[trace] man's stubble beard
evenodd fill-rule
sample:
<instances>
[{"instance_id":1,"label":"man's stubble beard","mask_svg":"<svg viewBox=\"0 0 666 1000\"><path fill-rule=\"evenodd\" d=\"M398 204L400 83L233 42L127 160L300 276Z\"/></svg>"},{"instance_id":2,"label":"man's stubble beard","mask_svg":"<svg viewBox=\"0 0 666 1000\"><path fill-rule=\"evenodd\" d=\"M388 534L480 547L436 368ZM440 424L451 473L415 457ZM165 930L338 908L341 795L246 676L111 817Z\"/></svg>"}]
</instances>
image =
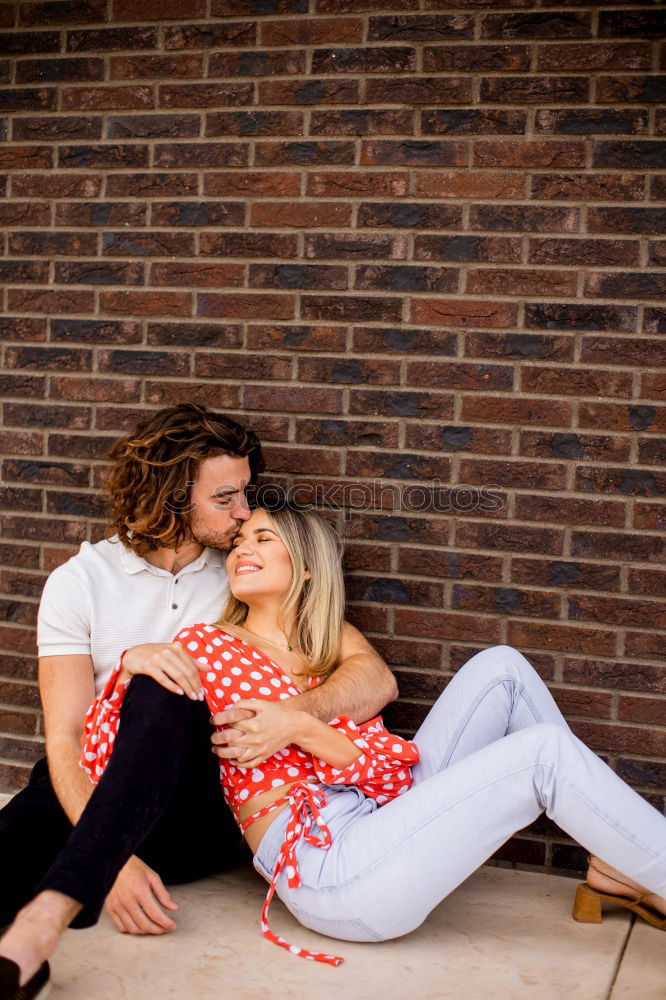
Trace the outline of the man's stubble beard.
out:
<instances>
[{"instance_id":1,"label":"man's stubble beard","mask_svg":"<svg viewBox=\"0 0 666 1000\"><path fill-rule=\"evenodd\" d=\"M234 536L243 522L240 520L233 521L226 532L208 526L199 522L196 518L192 518L190 525L190 532L193 539L201 545L206 547L210 547L221 551L228 552L231 547L231 541Z\"/></svg>"}]
</instances>

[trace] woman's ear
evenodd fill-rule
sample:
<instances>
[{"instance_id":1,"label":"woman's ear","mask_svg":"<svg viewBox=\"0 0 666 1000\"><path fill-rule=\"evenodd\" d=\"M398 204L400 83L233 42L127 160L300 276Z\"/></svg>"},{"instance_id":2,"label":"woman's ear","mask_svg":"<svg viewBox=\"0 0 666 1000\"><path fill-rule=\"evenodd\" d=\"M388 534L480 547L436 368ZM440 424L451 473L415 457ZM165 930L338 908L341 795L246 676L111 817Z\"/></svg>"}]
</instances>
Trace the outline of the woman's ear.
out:
<instances>
[{"instance_id":1,"label":"woman's ear","mask_svg":"<svg viewBox=\"0 0 666 1000\"><path fill-rule=\"evenodd\" d=\"M311 579L311 575L310 571L306 568L304 574L304 579L308 580Z\"/></svg>"}]
</instances>

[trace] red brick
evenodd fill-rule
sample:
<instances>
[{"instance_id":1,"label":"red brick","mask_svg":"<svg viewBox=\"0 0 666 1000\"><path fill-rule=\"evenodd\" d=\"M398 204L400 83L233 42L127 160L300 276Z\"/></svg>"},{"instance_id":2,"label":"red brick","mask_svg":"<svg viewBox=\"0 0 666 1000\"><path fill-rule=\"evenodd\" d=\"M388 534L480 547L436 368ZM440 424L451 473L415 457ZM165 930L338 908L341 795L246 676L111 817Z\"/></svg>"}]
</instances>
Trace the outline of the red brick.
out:
<instances>
[{"instance_id":1,"label":"red brick","mask_svg":"<svg viewBox=\"0 0 666 1000\"><path fill-rule=\"evenodd\" d=\"M430 172L420 171L416 177L415 195L429 198L481 198L520 199L525 196L525 180L523 176L487 171L444 171Z\"/></svg>"},{"instance_id":2,"label":"red brick","mask_svg":"<svg viewBox=\"0 0 666 1000\"><path fill-rule=\"evenodd\" d=\"M589 38L591 34L591 15L586 12L582 13L576 12L571 13L559 11L537 12L533 11L516 13L486 14L481 17L481 37L486 38L519 39L541 39L554 40L560 38Z\"/></svg>"},{"instance_id":3,"label":"red brick","mask_svg":"<svg viewBox=\"0 0 666 1000\"><path fill-rule=\"evenodd\" d=\"M499 582L502 574L502 560L498 557L457 552L441 551L434 549L411 549L403 545L399 551L399 572L456 579L470 579L476 581Z\"/></svg>"},{"instance_id":4,"label":"red brick","mask_svg":"<svg viewBox=\"0 0 666 1000\"><path fill-rule=\"evenodd\" d=\"M380 110L360 108L355 109L312 111L310 121L310 135L315 136L329 134L336 137L347 135L413 135L415 113L411 110L387 108Z\"/></svg>"},{"instance_id":5,"label":"red brick","mask_svg":"<svg viewBox=\"0 0 666 1000\"><path fill-rule=\"evenodd\" d=\"M664 641L663 632L656 632L653 630L646 632L627 632L625 640L625 655L632 657L652 657L663 660L664 653L666 649ZM641 752L648 752L647 747L641 746Z\"/></svg>"},{"instance_id":6,"label":"red brick","mask_svg":"<svg viewBox=\"0 0 666 1000\"><path fill-rule=\"evenodd\" d=\"M64 116L50 115L36 117L14 118L12 129L12 138L16 140L39 141L57 140L66 137L70 139L88 139L99 140L102 135L103 121L101 116Z\"/></svg>"},{"instance_id":7,"label":"red brick","mask_svg":"<svg viewBox=\"0 0 666 1000\"><path fill-rule=\"evenodd\" d=\"M516 306L508 302L494 302L447 299L413 299L411 306L411 320L414 322L437 325L442 324L451 326L476 327L506 327L515 325L517 314Z\"/></svg>"},{"instance_id":8,"label":"red brick","mask_svg":"<svg viewBox=\"0 0 666 1000\"><path fill-rule=\"evenodd\" d=\"M535 124L537 132L548 134L570 134L574 135L603 134L645 134L648 130L648 112L644 109L622 109L608 108L587 110L567 108L568 109L543 109L536 112Z\"/></svg>"},{"instance_id":9,"label":"red brick","mask_svg":"<svg viewBox=\"0 0 666 1000\"><path fill-rule=\"evenodd\" d=\"M598 77L596 84L596 99L598 103L621 103L628 102L632 103L663 102L666 91L663 75L641 75L629 76L624 74L617 76Z\"/></svg>"},{"instance_id":10,"label":"red brick","mask_svg":"<svg viewBox=\"0 0 666 1000\"><path fill-rule=\"evenodd\" d=\"M629 366L662 366L666 364L666 346L662 340L645 338L640 339L616 337L583 337L580 361Z\"/></svg>"},{"instance_id":11,"label":"red brick","mask_svg":"<svg viewBox=\"0 0 666 1000\"><path fill-rule=\"evenodd\" d=\"M46 168L51 169L53 165L53 152L50 146L22 146L0 146L0 169L35 169Z\"/></svg>"},{"instance_id":12,"label":"red brick","mask_svg":"<svg viewBox=\"0 0 666 1000\"><path fill-rule=\"evenodd\" d=\"M291 373L291 360L287 358L282 358L241 353L217 352L213 353L199 352L195 355L194 372L196 376L207 378L220 378L245 381L250 380L260 381L273 379L284 380L289 380Z\"/></svg>"},{"instance_id":13,"label":"red brick","mask_svg":"<svg viewBox=\"0 0 666 1000\"><path fill-rule=\"evenodd\" d=\"M344 352L346 340L345 330L339 327L317 326L255 326L249 325L247 331L246 347L250 350L329 351L339 351Z\"/></svg>"},{"instance_id":14,"label":"red brick","mask_svg":"<svg viewBox=\"0 0 666 1000\"><path fill-rule=\"evenodd\" d=\"M344 172L315 172L308 175L306 194L311 197L330 197L385 196L402 197L409 193L409 176L405 173L397 173L381 172L365 173L346 171Z\"/></svg>"},{"instance_id":15,"label":"red brick","mask_svg":"<svg viewBox=\"0 0 666 1000\"><path fill-rule=\"evenodd\" d=\"M189 293L171 292L135 291L101 291L100 296L100 309L104 312L114 314L146 316L171 315L190 316L192 307L192 297Z\"/></svg>"},{"instance_id":16,"label":"red brick","mask_svg":"<svg viewBox=\"0 0 666 1000\"><path fill-rule=\"evenodd\" d=\"M306 258L326 258L350 260L358 260L384 258L398 259L407 257L407 238L401 235L355 232L347 233L342 232L330 234L304 234L304 253Z\"/></svg>"},{"instance_id":17,"label":"red brick","mask_svg":"<svg viewBox=\"0 0 666 1000\"><path fill-rule=\"evenodd\" d=\"M266 197L298 196L300 192L300 175L296 173L285 172L253 171L239 173L231 172L208 173L204 177L204 194L210 197L222 197L227 196L236 197L251 196Z\"/></svg>"},{"instance_id":18,"label":"red brick","mask_svg":"<svg viewBox=\"0 0 666 1000\"><path fill-rule=\"evenodd\" d=\"M94 174L79 174L75 175L57 174L50 175L38 174L12 175L12 186L11 191L12 197L74 198L92 198L97 197L101 194L102 186L102 177Z\"/></svg>"},{"instance_id":19,"label":"red brick","mask_svg":"<svg viewBox=\"0 0 666 1000\"><path fill-rule=\"evenodd\" d=\"M120 21L138 21L142 22L154 20L158 22L165 20L178 20L203 17L206 13L206 0L143 0L139 10L133 0L113 0L113 19Z\"/></svg>"},{"instance_id":20,"label":"red brick","mask_svg":"<svg viewBox=\"0 0 666 1000\"><path fill-rule=\"evenodd\" d=\"M563 542L563 530L530 526L507 525L495 521L481 522L461 521L457 524L455 542L457 547L476 549L488 549L502 552L506 551L523 552L538 551L557 556L562 554Z\"/></svg>"},{"instance_id":21,"label":"red brick","mask_svg":"<svg viewBox=\"0 0 666 1000\"><path fill-rule=\"evenodd\" d=\"M594 272L588 274L585 280L584 290L585 296L609 298L654 299L663 302L666 291L666 275L662 273L641 271L633 273L624 272L620 274L613 272L606 273Z\"/></svg>"},{"instance_id":22,"label":"red brick","mask_svg":"<svg viewBox=\"0 0 666 1000\"><path fill-rule=\"evenodd\" d=\"M8 309L18 312L37 313L44 313L48 315L61 315L75 313L92 313L94 306L94 293L88 290L82 291L68 289L52 290L44 289L40 290L34 289L9 289L7 293L7 301Z\"/></svg>"},{"instance_id":23,"label":"red brick","mask_svg":"<svg viewBox=\"0 0 666 1000\"><path fill-rule=\"evenodd\" d=\"M628 438L618 438L608 435L584 435L572 432L549 434L538 431L523 431L520 435L520 454L532 457L547 457L579 458L591 461L628 461L630 457L630 442Z\"/></svg>"},{"instance_id":24,"label":"red brick","mask_svg":"<svg viewBox=\"0 0 666 1000\"><path fill-rule=\"evenodd\" d=\"M577 366L568 370L560 366L556 368L542 368L526 365L521 370L521 389L528 392L549 393L556 396L566 395L583 396L601 396L606 397L631 395L631 377L629 373L621 372L602 372Z\"/></svg>"},{"instance_id":25,"label":"red brick","mask_svg":"<svg viewBox=\"0 0 666 1000\"><path fill-rule=\"evenodd\" d=\"M666 407L657 407L646 404L625 404L593 403L579 403L578 418L579 426L622 431L643 431L647 430L662 433L666 432Z\"/></svg>"},{"instance_id":26,"label":"red brick","mask_svg":"<svg viewBox=\"0 0 666 1000\"><path fill-rule=\"evenodd\" d=\"M623 695L619 698L617 720L661 726L666 725L666 702L663 698L659 699L627 695Z\"/></svg>"},{"instance_id":27,"label":"red brick","mask_svg":"<svg viewBox=\"0 0 666 1000\"><path fill-rule=\"evenodd\" d=\"M47 323L46 319L41 319L25 317L0 317L0 337L7 341L13 340L24 341L42 341L46 340Z\"/></svg>"},{"instance_id":28,"label":"red brick","mask_svg":"<svg viewBox=\"0 0 666 1000\"><path fill-rule=\"evenodd\" d=\"M164 84L159 86L159 108L190 108L198 110L203 108L248 105L253 102L254 94L253 84L240 83L226 84L215 83L211 84L188 83L186 84Z\"/></svg>"},{"instance_id":29,"label":"red brick","mask_svg":"<svg viewBox=\"0 0 666 1000\"><path fill-rule=\"evenodd\" d=\"M206 115L205 136L223 136L235 135L239 136L272 135L301 135L304 129L303 114L299 112L269 111L215 112Z\"/></svg>"},{"instance_id":30,"label":"red brick","mask_svg":"<svg viewBox=\"0 0 666 1000\"><path fill-rule=\"evenodd\" d=\"M534 238L529 241L528 257L531 263L542 264L572 264L579 268L583 265L596 266L625 266L638 265L640 245L636 240L543 238Z\"/></svg>"},{"instance_id":31,"label":"red brick","mask_svg":"<svg viewBox=\"0 0 666 1000\"><path fill-rule=\"evenodd\" d=\"M497 333L491 332L469 332L465 338L465 356L482 359L497 358L504 360L508 358L525 359L535 359L572 361L574 354L574 342L572 337L552 335L513 333Z\"/></svg>"},{"instance_id":32,"label":"red brick","mask_svg":"<svg viewBox=\"0 0 666 1000\"><path fill-rule=\"evenodd\" d=\"M620 569L616 566L560 559L554 560L523 558L511 558L511 581L535 587L556 587L559 591L563 587L585 590L620 591ZM571 510L574 517L574 523L584 523L589 517L584 513L580 517L580 507L576 507L575 500L568 504L563 499L561 512L557 510L552 517L547 515L543 520L549 520L556 523L566 523L566 510ZM534 502L553 505L551 497L536 497ZM539 509L535 506L526 510Z\"/></svg>"},{"instance_id":33,"label":"red brick","mask_svg":"<svg viewBox=\"0 0 666 1000\"><path fill-rule=\"evenodd\" d=\"M155 107L153 89L148 86L111 86L107 85L103 87L79 87L63 88L62 95L62 110L112 110L150 108Z\"/></svg>"},{"instance_id":34,"label":"red brick","mask_svg":"<svg viewBox=\"0 0 666 1000\"><path fill-rule=\"evenodd\" d=\"M244 407L248 410L260 410L294 412L302 412L310 415L314 413L341 413L343 393L341 389L320 388L290 387L262 386L245 386L243 397Z\"/></svg>"},{"instance_id":35,"label":"red brick","mask_svg":"<svg viewBox=\"0 0 666 1000\"><path fill-rule=\"evenodd\" d=\"M439 362L435 361L414 361L409 364L406 381L408 385L429 386L434 388L461 389L511 390L513 383L513 371L506 366L480 365L469 363L446 361Z\"/></svg>"},{"instance_id":36,"label":"red brick","mask_svg":"<svg viewBox=\"0 0 666 1000\"><path fill-rule=\"evenodd\" d=\"M312 55L312 74L328 73L345 74L350 73L362 75L377 73L392 74L416 71L416 53L414 48L400 48L391 46L384 48L379 47L353 48L317 49Z\"/></svg>"},{"instance_id":37,"label":"red brick","mask_svg":"<svg viewBox=\"0 0 666 1000\"><path fill-rule=\"evenodd\" d=\"M572 531L571 550L573 556L587 556L597 559L607 559L613 561L647 561L658 562L663 556L665 546L663 538L653 535L625 532L596 532L588 530L584 532Z\"/></svg>"},{"instance_id":38,"label":"red brick","mask_svg":"<svg viewBox=\"0 0 666 1000\"><path fill-rule=\"evenodd\" d=\"M414 255L416 260L432 260L495 263L519 263L522 258L522 240L517 237L484 237L464 234L456 236L416 235L414 239Z\"/></svg>"},{"instance_id":39,"label":"red brick","mask_svg":"<svg viewBox=\"0 0 666 1000\"><path fill-rule=\"evenodd\" d=\"M49 226L51 218L51 210L49 204L42 202L6 202L0 205L0 225L8 227L15 226Z\"/></svg>"},{"instance_id":40,"label":"red brick","mask_svg":"<svg viewBox=\"0 0 666 1000\"><path fill-rule=\"evenodd\" d=\"M394 165L410 166L465 166L467 162L467 143L460 141L405 139L401 141L381 140L363 140L361 147L361 164L373 166Z\"/></svg>"},{"instance_id":41,"label":"red brick","mask_svg":"<svg viewBox=\"0 0 666 1000\"><path fill-rule=\"evenodd\" d=\"M31 432L11 431L5 430L0 433L1 450L4 454L8 453L22 455L41 455L43 451L44 442L41 434L37 432Z\"/></svg>"},{"instance_id":42,"label":"red brick","mask_svg":"<svg viewBox=\"0 0 666 1000\"><path fill-rule=\"evenodd\" d=\"M295 296L285 294L233 294L199 293L197 297L197 315L212 317L235 317L249 319L292 319L295 314Z\"/></svg>"},{"instance_id":43,"label":"red brick","mask_svg":"<svg viewBox=\"0 0 666 1000\"><path fill-rule=\"evenodd\" d=\"M203 56L179 53L178 55L156 55L112 56L110 60L110 80L129 80L152 79L201 77L203 76Z\"/></svg>"},{"instance_id":44,"label":"red brick","mask_svg":"<svg viewBox=\"0 0 666 1000\"><path fill-rule=\"evenodd\" d=\"M330 43L357 43L362 40L363 24L361 18L324 18L318 19L298 18L282 18L274 21L262 21L260 29L260 43L267 46L276 46L295 45L299 46L320 45Z\"/></svg>"},{"instance_id":45,"label":"red brick","mask_svg":"<svg viewBox=\"0 0 666 1000\"><path fill-rule=\"evenodd\" d=\"M152 263L149 284L159 286L205 287L235 286L243 284L245 270L243 264L233 264L229 263L219 264L213 262L207 263Z\"/></svg>"},{"instance_id":46,"label":"red brick","mask_svg":"<svg viewBox=\"0 0 666 1000\"><path fill-rule=\"evenodd\" d=\"M398 448L398 429L397 424L384 421L343 420L326 419L299 420L296 432L296 441L300 443L335 446L362 446L375 445L381 447ZM390 560L388 551L376 546L357 546L356 550L357 554L365 553L374 556L372 565L375 570L390 569ZM350 569L357 565L347 549L345 563ZM365 568L371 564L361 562L358 567Z\"/></svg>"},{"instance_id":47,"label":"red brick","mask_svg":"<svg viewBox=\"0 0 666 1000\"><path fill-rule=\"evenodd\" d=\"M362 383L376 385L394 385L399 382L400 372L399 363L394 361L364 360L318 357L314 358L304 357L299 359L298 368L299 379L305 382L324 382L329 384L348 383L354 384Z\"/></svg>"},{"instance_id":48,"label":"red brick","mask_svg":"<svg viewBox=\"0 0 666 1000\"><path fill-rule=\"evenodd\" d=\"M480 98L482 102L508 104L541 104L555 102L562 104L576 104L587 103L589 96L589 80L580 76L545 76L526 75L517 77L497 76L482 78L480 82Z\"/></svg>"},{"instance_id":49,"label":"red brick","mask_svg":"<svg viewBox=\"0 0 666 1000\"><path fill-rule=\"evenodd\" d=\"M228 21L220 24L215 24L210 22L168 26L163 29L165 50L181 50L189 48L220 48L224 49L235 48L245 48L256 44L257 36L257 22Z\"/></svg>"},{"instance_id":50,"label":"red brick","mask_svg":"<svg viewBox=\"0 0 666 1000\"><path fill-rule=\"evenodd\" d=\"M306 50L258 51L223 50L211 52L209 58L208 77L231 77L235 76L250 77L263 76L302 75L306 74Z\"/></svg>"},{"instance_id":51,"label":"red brick","mask_svg":"<svg viewBox=\"0 0 666 1000\"><path fill-rule=\"evenodd\" d=\"M423 50L423 67L426 72L464 72L478 74L484 72L527 72L530 68L530 48L525 45L497 45L475 44L474 45L436 46L426 46ZM464 6L472 6L471 2Z\"/></svg>"},{"instance_id":52,"label":"red brick","mask_svg":"<svg viewBox=\"0 0 666 1000\"><path fill-rule=\"evenodd\" d=\"M519 269L479 268L468 272L466 292L474 294L534 295L557 297L567 297L576 295L577 275L574 271L563 271Z\"/></svg>"},{"instance_id":53,"label":"red brick","mask_svg":"<svg viewBox=\"0 0 666 1000\"><path fill-rule=\"evenodd\" d=\"M567 657L564 661L563 674L562 678L565 683L594 685L612 690L663 691L666 680L666 672L663 666L658 667L647 664L628 664L615 659L603 660L576 659Z\"/></svg>"},{"instance_id":54,"label":"red brick","mask_svg":"<svg viewBox=\"0 0 666 1000\"><path fill-rule=\"evenodd\" d=\"M156 144L154 151L154 166L170 169L181 167L222 167L227 166L242 167L248 164L248 146L243 143L205 142L207 143Z\"/></svg>"},{"instance_id":55,"label":"red brick","mask_svg":"<svg viewBox=\"0 0 666 1000\"><path fill-rule=\"evenodd\" d=\"M213 384L200 382L166 381L162 379L156 382L150 381L145 382L145 399L150 405L161 406L175 405L186 399L204 406L225 410L238 406L240 395L240 387L236 385L229 385L218 382Z\"/></svg>"},{"instance_id":56,"label":"red brick","mask_svg":"<svg viewBox=\"0 0 666 1000\"><path fill-rule=\"evenodd\" d=\"M540 72L551 72L568 71L579 72L606 69L618 69L624 71L631 69L649 69L651 65L651 46L646 42L607 43L596 41L592 43L558 44L538 47L536 69Z\"/></svg>"},{"instance_id":57,"label":"red brick","mask_svg":"<svg viewBox=\"0 0 666 1000\"><path fill-rule=\"evenodd\" d=\"M110 173L106 175L106 197L130 196L147 198L176 196L181 197L198 194L198 182L196 174L174 173L154 173L146 174L142 173L122 174Z\"/></svg>"},{"instance_id":58,"label":"red brick","mask_svg":"<svg viewBox=\"0 0 666 1000\"><path fill-rule=\"evenodd\" d=\"M558 615L560 602L559 595L531 590L523 590L513 587L499 587L479 586L472 584L454 584L451 590L451 610L484 611L491 614L515 615L531 617L541 617L552 618Z\"/></svg>"},{"instance_id":59,"label":"red brick","mask_svg":"<svg viewBox=\"0 0 666 1000\"><path fill-rule=\"evenodd\" d=\"M666 571L657 569L635 569L629 571L628 578L629 589L630 593L641 594L654 597L666 597Z\"/></svg>"},{"instance_id":60,"label":"red brick","mask_svg":"<svg viewBox=\"0 0 666 1000\"><path fill-rule=\"evenodd\" d=\"M340 266L312 265L300 264L249 264L249 286L254 289L262 288L305 289L326 289L347 290L348 280L347 268Z\"/></svg>"},{"instance_id":61,"label":"red brick","mask_svg":"<svg viewBox=\"0 0 666 1000\"><path fill-rule=\"evenodd\" d=\"M581 142L549 140L545 141L523 140L478 140L474 146L474 165L482 167L502 167L509 168L522 167L533 168L582 167L585 163L585 148Z\"/></svg>"},{"instance_id":62,"label":"red brick","mask_svg":"<svg viewBox=\"0 0 666 1000\"><path fill-rule=\"evenodd\" d=\"M666 508L663 503L634 503L634 528L645 528L649 531L663 531L666 527Z\"/></svg>"},{"instance_id":63,"label":"red brick","mask_svg":"<svg viewBox=\"0 0 666 1000\"><path fill-rule=\"evenodd\" d=\"M410 15L375 17L369 18L368 41L420 40L432 41L439 39L472 39L474 31L473 17L468 14L421 14Z\"/></svg>"},{"instance_id":64,"label":"red brick","mask_svg":"<svg viewBox=\"0 0 666 1000\"><path fill-rule=\"evenodd\" d=\"M353 142L345 141L293 141L289 142L257 142L255 146L255 165L260 166L291 165L295 166L350 165L355 162L355 151Z\"/></svg>"},{"instance_id":65,"label":"red brick","mask_svg":"<svg viewBox=\"0 0 666 1000\"><path fill-rule=\"evenodd\" d=\"M334 105L357 104L359 99L359 86L357 81L340 78L331 80L313 79L290 81L285 80L263 81L258 84L258 97L260 105Z\"/></svg>"},{"instance_id":66,"label":"red brick","mask_svg":"<svg viewBox=\"0 0 666 1000\"><path fill-rule=\"evenodd\" d=\"M576 627L560 624L518 621L512 620L507 625L507 638L510 644L520 648L532 648L602 655L612 655L615 651L615 634L613 630Z\"/></svg>"},{"instance_id":67,"label":"red brick","mask_svg":"<svg viewBox=\"0 0 666 1000\"><path fill-rule=\"evenodd\" d=\"M301 299L301 310L303 318L311 320L319 320L339 322L378 320L391 322L400 320L402 316L402 302L399 298L350 296L317 296L303 295Z\"/></svg>"},{"instance_id":68,"label":"red brick","mask_svg":"<svg viewBox=\"0 0 666 1000\"><path fill-rule=\"evenodd\" d=\"M469 226L470 230L483 230L517 232L555 232L570 233L578 229L580 222L579 209L540 206L492 205L471 205Z\"/></svg>"},{"instance_id":69,"label":"red brick","mask_svg":"<svg viewBox=\"0 0 666 1000\"><path fill-rule=\"evenodd\" d=\"M330 227L343 227L350 225L351 207L347 204L319 202L315 203L301 202L285 202L259 202L251 206L251 225L261 227Z\"/></svg>"},{"instance_id":70,"label":"red brick","mask_svg":"<svg viewBox=\"0 0 666 1000\"><path fill-rule=\"evenodd\" d=\"M420 611L397 609L395 613L395 632L399 635L427 636L432 638L466 640L474 640L479 634L483 634L487 642L492 644L499 641L499 622L491 617L430 611Z\"/></svg>"},{"instance_id":71,"label":"red brick","mask_svg":"<svg viewBox=\"0 0 666 1000\"><path fill-rule=\"evenodd\" d=\"M381 78L367 79L365 87L365 94L367 102L373 105L404 103L411 105L452 104L470 104L472 99L472 81L463 77L430 77L418 76L403 78L397 76L393 78Z\"/></svg>"}]
</instances>

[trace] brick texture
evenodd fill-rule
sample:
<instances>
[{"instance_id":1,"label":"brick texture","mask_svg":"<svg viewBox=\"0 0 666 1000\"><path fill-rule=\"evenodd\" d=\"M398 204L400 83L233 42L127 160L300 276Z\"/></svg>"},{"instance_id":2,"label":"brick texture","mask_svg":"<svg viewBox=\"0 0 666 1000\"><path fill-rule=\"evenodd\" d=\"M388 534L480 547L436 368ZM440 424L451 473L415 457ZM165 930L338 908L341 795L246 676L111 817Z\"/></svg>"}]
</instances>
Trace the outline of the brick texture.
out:
<instances>
[{"instance_id":1,"label":"brick texture","mask_svg":"<svg viewBox=\"0 0 666 1000\"><path fill-rule=\"evenodd\" d=\"M34 621L44 575L103 530L106 457L112 440L149 410L188 398L225 410L257 427L277 479L324 498L348 539L349 614L386 658L400 680L401 699L386 711L386 722L409 735L438 692L469 655L492 643L519 645L550 685L574 729L655 805L664 806L666 719L663 432L666 426L665 195L666 130L663 14L652 3L437 0L242 0L40 2L0 3L0 317L1 357L0 601L2 788L20 788L43 741L34 669ZM565 869L580 868L584 854L553 826L542 820L498 851L497 861Z\"/></svg>"}]
</instances>

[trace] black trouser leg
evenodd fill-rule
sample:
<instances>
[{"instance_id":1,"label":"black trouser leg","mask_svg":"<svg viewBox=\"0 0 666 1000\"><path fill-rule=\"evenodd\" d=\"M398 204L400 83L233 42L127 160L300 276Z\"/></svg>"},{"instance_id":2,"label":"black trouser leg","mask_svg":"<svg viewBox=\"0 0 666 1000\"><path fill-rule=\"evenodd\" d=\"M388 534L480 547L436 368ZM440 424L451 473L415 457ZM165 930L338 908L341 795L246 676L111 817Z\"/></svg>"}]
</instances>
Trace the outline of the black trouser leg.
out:
<instances>
[{"instance_id":1,"label":"black trouser leg","mask_svg":"<svg viewBox=\"0 0 666 1000\"><path fill-rule=\"evenodd\" d=\"M57 798L50 782L47 763L44 757L36 763L32 770L28 785L14 797L0 812L0 928L10 923L16 914L34 895L36 887L66 842L72 827Z\"/></svg>"},{"instance_id":2,"label":"black trouser leg","mask_svg":"<svg viewBox=\"0 0 666 1000\"><path fill-rule=\"evenodd\" d=\"M185 881L221 870L236 859L241 837L224 800L219 782L218 762L210 747L211 728L207 704L171 693L142 675L132 681L121 712L120 725L111 758L86 807L64 847L36 890L50 889L60 891L82 903L83 909L71 925L86 927L97 921L106 897L125 862L136 852L167 881Z\"/></svg>"}]
</instances>

